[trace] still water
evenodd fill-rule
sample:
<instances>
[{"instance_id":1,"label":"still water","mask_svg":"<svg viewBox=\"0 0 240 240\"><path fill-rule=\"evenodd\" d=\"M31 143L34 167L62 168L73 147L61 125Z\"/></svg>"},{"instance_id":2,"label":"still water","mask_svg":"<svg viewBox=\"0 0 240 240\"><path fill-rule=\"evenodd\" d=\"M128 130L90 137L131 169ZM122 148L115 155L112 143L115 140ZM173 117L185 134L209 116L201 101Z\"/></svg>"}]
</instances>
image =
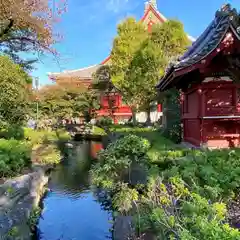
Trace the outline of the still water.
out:
<instances>
[{"instance_id":1,"label":"still water","mask_svg":"<svg viewBox=\"0 0 240 240\"><path fill-rule=\"evenodd\" d=\"M89 170L97 151L101 148L101 144L92 142L75 143L75 144L69 157L51 173L50 181L48 186L50 190L45 197L43 201L44 210L38 224L37 231L37 240L99 240L112 239L110 230L112 226L112 215L108 203L108 199L104 193L90 184Z\"/></svg>"}]
</instances>

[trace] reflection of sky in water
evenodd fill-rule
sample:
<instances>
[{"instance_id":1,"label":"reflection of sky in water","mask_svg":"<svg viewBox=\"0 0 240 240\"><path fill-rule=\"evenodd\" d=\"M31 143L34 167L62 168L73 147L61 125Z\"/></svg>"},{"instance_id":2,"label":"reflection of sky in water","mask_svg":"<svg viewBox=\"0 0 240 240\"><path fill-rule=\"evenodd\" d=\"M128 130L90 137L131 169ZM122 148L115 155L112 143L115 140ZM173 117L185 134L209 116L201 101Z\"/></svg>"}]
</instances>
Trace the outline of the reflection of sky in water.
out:
<instances>
[{"instance_id":1,"label":"reflection of sky in water","mask_svg":"<svg viewBox=\"0 0 240 240\"><path fill-rule=\"evenodd\" d=\"M56 171L52 173L52 177L49 186L52 192L49 192L44 200L44 211L38 225L41 235L39 239L44 240L101 240L109 239L112 234L108 231L111 227L111 212L105 211L98 200L98 192L93 193L90 189L88 172L90 165L90 158L89 156L91 149L87 143L83 143L75 148L75 153L76 157L73 157L64 164L57 167Z\"/></svg>"}]
</instances>

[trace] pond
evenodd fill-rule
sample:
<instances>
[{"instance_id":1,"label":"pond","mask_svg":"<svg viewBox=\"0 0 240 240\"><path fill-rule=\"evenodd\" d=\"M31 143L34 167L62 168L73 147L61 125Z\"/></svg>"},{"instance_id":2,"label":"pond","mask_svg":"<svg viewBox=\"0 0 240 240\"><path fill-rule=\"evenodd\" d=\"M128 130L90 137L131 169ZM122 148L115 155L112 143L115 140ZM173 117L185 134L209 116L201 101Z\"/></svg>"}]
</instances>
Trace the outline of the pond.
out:
<instances>
[{"instance_id":1,"label":"pond","mask_svg":"<svg viewBox=\"0 0 240 240\"><path fill-rule=\"evenodd\" d=\"M112 213L108 203L109 201L104 192L96 188L90 184L89 170L95 156L97 151L101 148L101 144L94 142L83 142L79 143L74 143L74 146L69 157L51 173L48 192L43 200L43 211L37 227L36 235L35 239L42 240L99 240L112 239L111 229L112 227Z\"/></svg>"}]
</instances>

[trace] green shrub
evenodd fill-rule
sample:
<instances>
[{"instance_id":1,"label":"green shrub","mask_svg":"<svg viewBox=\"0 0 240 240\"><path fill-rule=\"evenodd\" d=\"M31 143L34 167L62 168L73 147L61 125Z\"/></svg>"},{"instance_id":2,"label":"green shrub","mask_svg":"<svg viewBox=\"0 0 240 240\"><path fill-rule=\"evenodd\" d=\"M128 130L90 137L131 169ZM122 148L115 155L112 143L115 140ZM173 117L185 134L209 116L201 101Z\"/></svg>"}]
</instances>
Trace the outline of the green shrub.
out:
<instances>
[{"instance_id":1,"label":"green shrub","mask_svg":"<svg viewBox=\"0 0 240 240\"><path fill-rule=\"evenodd\" d=\"M146 139L133 135L129 135L120 139L115 142L110 144L105 150L101 151L98 155L99 162L95 165L93 167L91 171L92 175L92 179L94 184L99 186L103 186L104 188L113 189L118 187L117 183L123 181L124 181L125 177L129 172L133 163L137 163L142 164L146 161L146 153L150 147L150 143Z\"/></svg>"},{"instance_id":2,"label":"green shrub","mask_svg":"<svg viewBox=\"0 0 240 240\"><path fill-rule=\"evenodd\" d=\"M167 139L163 137L156 131L145 131L137 129L125 128L112 128L112 131L121 132L125 132L124 137L109 145L107 149L99 154L99 163L92 170L93 179L96 184L111 190L113 207L119 211L126 213L132 209L136 218L135 225L140 233L148 231L154 232L158 239L178 239L182 240L205 239L215 240L219 239L228 240L240 239L240 235L239 231L230 227L228 223L227 206L228 200L234 197L234 195L240 187L240 149L228 150L220 150L206 151L183 149L177 146ZM140 187L134 185L125 180L124 176L129 173L133 163L139 163L149 167L148 172L149 177L147 186L144 185ZM135 131L139 135L146 137L151 141L151 147L148 141L143 138L128 134ZM138 208L132 208L135 202Z\"/></svg>"},{"instance_id":3,"label":"green shrub","mask_svg":"<svg viewBox=\"0 0 240 240\"><path fill-rule=\"evenodd\" d=\"M10 125L6 123L1 126L0 137L2 138L9 139L13 139L20 140L24 139L24 128L20 125L16 124L12 124Z\"/></svg>"},{"instance_id":4,"label":"green shrub","mask_svg":"<svg viewBox=\"0 0 240 240\"><path fill-rule=\"evenodd\" d=\"M98 119L97 120L96 125L100 127L107 126L109 126L113 124L113 121L111 117L102 117Z\"/></svg>"},{"instance_id":5,"label":"green shrub","mask_svg":"<svg viewBox=\"0 0 240 240\"><path fill-rule=\"evenodd\" d=\"M240 232L237 230L232 228L226 223L227 219L227 213L226 204L219 202L211 202L205 198L189 190L180 178L169 178L166 184L158 175L149 179L148 189L142 198L141 204L139 206L139 210L135 217L135 223L139 231L142 232L149 230L153 231L159 239L179 239L184 240L189 239L210 239L214 240L221 239L227 240L240 239Z\"/></svg>"},{"instance_id":6,"label":"green shrub","mask_svg":"<svg viewBox=\"0 0 240 240\"><path fill-rule=\"evenodd\" d=\"M138 199L139 195L136 189L133 189L129 188L127 184L120 184L119 189L119 190L114 196L112 202L113 200L113 207L122 213L126 213L130 211L132 208L133 202L137 203L136 202Z\"/></svg>"},{"instance_id":7,"label":"green shrub","mask_svg":"<svg viewBox=\"0 0 240 240\"><path fill-rule=\"evenodd\" d=\"M140 216L136 214L136 226L141 233L147 230L154 231L157 236L161 239L213 239L240 239L240 235L239 231L230 227L228 223L226 205L229 199L233 197L240 187L240 180L239 176L240 170L240 150L218 150L208 151L177 149L168 150L164 149L159 151L155 159L150 155L153 164L149 172L149 180L147 190L141 197L140 206Z\"/></svg>"},{"instance_id":8,"label":"green shrub","mask_svg":"<svg viewBox=\"0 0 240 240\"><path fill-rule=\"evenodd\" d=\"M134 135L128 135L124 137L119 139L114 143L110 144L108 148L109 149L113 152L116 157L123 157L128 156L129 158L133 158L137 161L139 157L140 157L146 154L150 147L150 144L148 140L144 138Z\"/></svg>"},{"instance_id":9,"label":"green shrub","mask_svg":"<svg viewBox=\"0 0 240 240\"><path fill-rule=\"evenodd\" d=\"M22 126L15 124L11 125L9 125L6 130L5 137L6 135L6 139L13 139L11 138L15 139L20 140L24 139L24 130Z\"/></svg>"},{"instance_id":10,"label":"green shrub","mask_svg":"<svg viewBox=\"0 0 240 240\"><path fill-rule=\"evenodd\" d=\"M180 94L179 90L175 89L171 89L166 92L166 93L164 101L164 114L166 118L166 122L165 127L163 134L164 136L168 138L175 143L180 143L182 139L181 119L181 115L180 98Z\"/></svg>"},{"instance_id":11,"label":"green shrub","mask_svg":"<svg viewBox=\"0 0 240 240\"><path fill-rule=\"evenodd\" d=\"M183 158L177 161L172 162L172 165L166 169L163 173L164 177L179 176L193 189L203 196L204 196L213 200L217 200L223 197L231 197L234 192L240 187L240 157L239 150L215 150L213 151L208 151L204 152L198 151L189 151L187 155Z\"/></svg>"},{"instance_id":12,"label":"green shrub","mask_svg":"<svg viewBox=\"0 0 240 240\"><path fill-rule=\"evenodd\" d=\"M13 176L21 172L23 168L29 165L30 164L31 154L31 146L27 143L23 141L11 140L0 139L0 177Z\"/></svg>"}]
</instances>

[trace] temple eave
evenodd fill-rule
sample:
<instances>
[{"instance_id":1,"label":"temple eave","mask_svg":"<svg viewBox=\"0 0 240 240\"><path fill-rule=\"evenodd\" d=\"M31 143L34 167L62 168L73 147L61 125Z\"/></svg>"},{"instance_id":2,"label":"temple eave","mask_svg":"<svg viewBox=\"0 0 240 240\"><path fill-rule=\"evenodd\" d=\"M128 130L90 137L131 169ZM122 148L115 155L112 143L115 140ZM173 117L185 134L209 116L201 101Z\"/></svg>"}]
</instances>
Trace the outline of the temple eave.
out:
<instances>
[{"instance_id":1,"label":"temple eave","mask_svg":"<svg viewBox=\"0 0 240 240\"><path fill-rule=\"evenodd\" d=\"M240 56L240 27L233 22L234 18L235 21L240 20L240 15L238 15L236 11L228 6L228 8L221 9L221 12L218 11L216 14L215 19L197 40L188 50L178 62L172 65L166 72L164 77L160 81L156 87L159 91L163 91L167 89L172 86L172 81L177 81L180 76L185 75L185 77L196 70L202 73L208 68L209 64L216 60L216 58L221 58L221 61L227 64L226 60L230 54L237 58Z\"/></svg>"}]
</instances>

